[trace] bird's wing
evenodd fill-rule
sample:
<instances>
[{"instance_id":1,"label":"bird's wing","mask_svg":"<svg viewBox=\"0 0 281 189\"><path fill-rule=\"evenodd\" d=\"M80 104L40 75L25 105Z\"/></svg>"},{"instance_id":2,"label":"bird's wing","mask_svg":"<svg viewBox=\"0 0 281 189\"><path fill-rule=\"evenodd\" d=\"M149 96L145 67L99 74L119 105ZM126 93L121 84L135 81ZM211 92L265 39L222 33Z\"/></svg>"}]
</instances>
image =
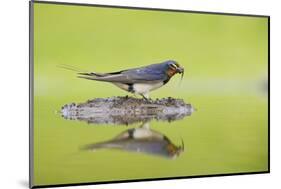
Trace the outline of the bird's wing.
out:
<instances>
[{"instance_id":1,"label":"bird's wing","mask_svg":"<svg viewBox=\"0 0 281 189\"><path fill-rule=\"evenodd\" d=\"M142 67L144 68L139 68L126 70L118 72L108 73L103 74L91 73L82 73L78 74L81 75L78 77L93 80L103 81L107 82L111 82L128 83L128 84L133 83L150 83L162 81L167 79L168 76L161 70L156 69L152 67Z\"/></svg>"}]
</instances>

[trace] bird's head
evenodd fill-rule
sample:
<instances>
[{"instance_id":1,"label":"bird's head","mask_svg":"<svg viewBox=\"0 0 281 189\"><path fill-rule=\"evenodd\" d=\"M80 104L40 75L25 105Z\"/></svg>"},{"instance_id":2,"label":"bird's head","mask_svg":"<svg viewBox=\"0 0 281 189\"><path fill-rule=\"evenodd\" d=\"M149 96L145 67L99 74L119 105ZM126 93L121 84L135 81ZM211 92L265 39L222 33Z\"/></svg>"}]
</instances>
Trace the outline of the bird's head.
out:
<instances>
[{"instance_id":1,"label":"bird's head","mask_svg":"<svg viewBox=\"0 0 281 189\"><path fill-rule=\"evenodd\" d=\"M169 154L170 158L174 159L178 157L183 151L184 153L184 143L182 139L182 145L177 146L171 143L166 146L168 147L166 147Z\"/></svg>"},{"instance_id":2,"label":"bird's head","mask_svg":"<svg viewBox=\"0 0 281 189\"><path fill-rule=\"evenodd\" d=\"M166 62L166 71L167 75L171 78L173 76L178 73L179 75L180 73L182 78L183 78L184 72L184 68L179 65L176 61L170 60Z\"/></svg>"}]
</instances>

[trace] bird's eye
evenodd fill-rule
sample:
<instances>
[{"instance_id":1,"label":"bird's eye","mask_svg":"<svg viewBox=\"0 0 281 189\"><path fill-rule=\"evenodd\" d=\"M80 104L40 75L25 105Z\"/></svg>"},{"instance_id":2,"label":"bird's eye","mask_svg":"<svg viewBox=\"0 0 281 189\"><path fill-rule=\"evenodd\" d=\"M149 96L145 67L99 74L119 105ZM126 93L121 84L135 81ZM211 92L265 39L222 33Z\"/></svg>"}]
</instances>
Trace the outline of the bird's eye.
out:
<instances>
[{"instance_id":1,"label":"bird's eye","mask_svg":"<svg viewBox=\"0 0 281 189\"><path fill-rule=\"evenodd\" d=\"M177 65L173 63L174 64L170 64L170 68L171 67L175 69L179 68L178 67Z\"/></svg>"}]
</instances>

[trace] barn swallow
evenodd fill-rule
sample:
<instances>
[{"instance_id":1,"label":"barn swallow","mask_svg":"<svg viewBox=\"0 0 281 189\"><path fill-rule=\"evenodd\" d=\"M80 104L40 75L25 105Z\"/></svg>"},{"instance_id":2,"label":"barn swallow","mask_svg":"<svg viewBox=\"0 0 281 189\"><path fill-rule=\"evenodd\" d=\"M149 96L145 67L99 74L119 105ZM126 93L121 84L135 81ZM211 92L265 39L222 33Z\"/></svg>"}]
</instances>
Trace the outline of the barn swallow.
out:
<instances>
[{"instance_id":1,"label":"barn swallow","mask_svg":"<svg viewBox=\"0 0 281 189\"><path fill-rule=\"evenodd\" d=\"M178 73L181 74L181 78L183 78L184 72L184 68L180 66L177 62L172 60L169 60L164 62L150 65L142 67L123 70L117 72L105 73L98 73L94 72L86 73L78 73L80 79L81 78L111 83L124 90L131 93L140 95L147 100L149 97L149 92L159 88L166 84L174 75Z\"/></svg>"},{"instance_id":2,"label":"barn swallow","mask_svg":"<svg viewBox=\"0 0 281 189\"><path fill-rule=\"evenodd\" d=\"M116 149L124 151L142 153L156 156L160 156L168 158L173 159L179 156L184 150L184 144L182 139L182 146L177 146L172 143L166 136L156 131L150 129L148 123L144 123L141 127L129 129L121 133L113 139L107 141L86 145L80 149L85 150L95 151L101 149Z\"/></svg>"}]
</instances>

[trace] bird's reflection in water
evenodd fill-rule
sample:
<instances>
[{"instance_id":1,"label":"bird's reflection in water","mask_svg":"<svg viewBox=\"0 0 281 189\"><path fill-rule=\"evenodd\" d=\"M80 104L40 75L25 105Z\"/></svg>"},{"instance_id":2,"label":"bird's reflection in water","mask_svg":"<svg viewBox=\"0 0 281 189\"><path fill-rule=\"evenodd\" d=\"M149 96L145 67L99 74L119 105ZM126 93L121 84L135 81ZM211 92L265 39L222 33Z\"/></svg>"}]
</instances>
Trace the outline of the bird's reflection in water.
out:
<instances>
[{"instance_id":1,"label":"bird's reflection in water","mask_svg":"<svg viewBox=\"0 0 281 189\"><path fill-rule=\"evenodd\" d=\"M153 130L149 128L149 123L145 123L138 128L132 128L125 131L121 133L117 136L107 141L86 145L81 149L86 150L94 151L102 149L115 149L124 151L141 153L173 159L179 156L184 150L184 144L182 139L182 144L178 146L172 143L166 136L159 132Z\"/></svg>"}]
</instances>

